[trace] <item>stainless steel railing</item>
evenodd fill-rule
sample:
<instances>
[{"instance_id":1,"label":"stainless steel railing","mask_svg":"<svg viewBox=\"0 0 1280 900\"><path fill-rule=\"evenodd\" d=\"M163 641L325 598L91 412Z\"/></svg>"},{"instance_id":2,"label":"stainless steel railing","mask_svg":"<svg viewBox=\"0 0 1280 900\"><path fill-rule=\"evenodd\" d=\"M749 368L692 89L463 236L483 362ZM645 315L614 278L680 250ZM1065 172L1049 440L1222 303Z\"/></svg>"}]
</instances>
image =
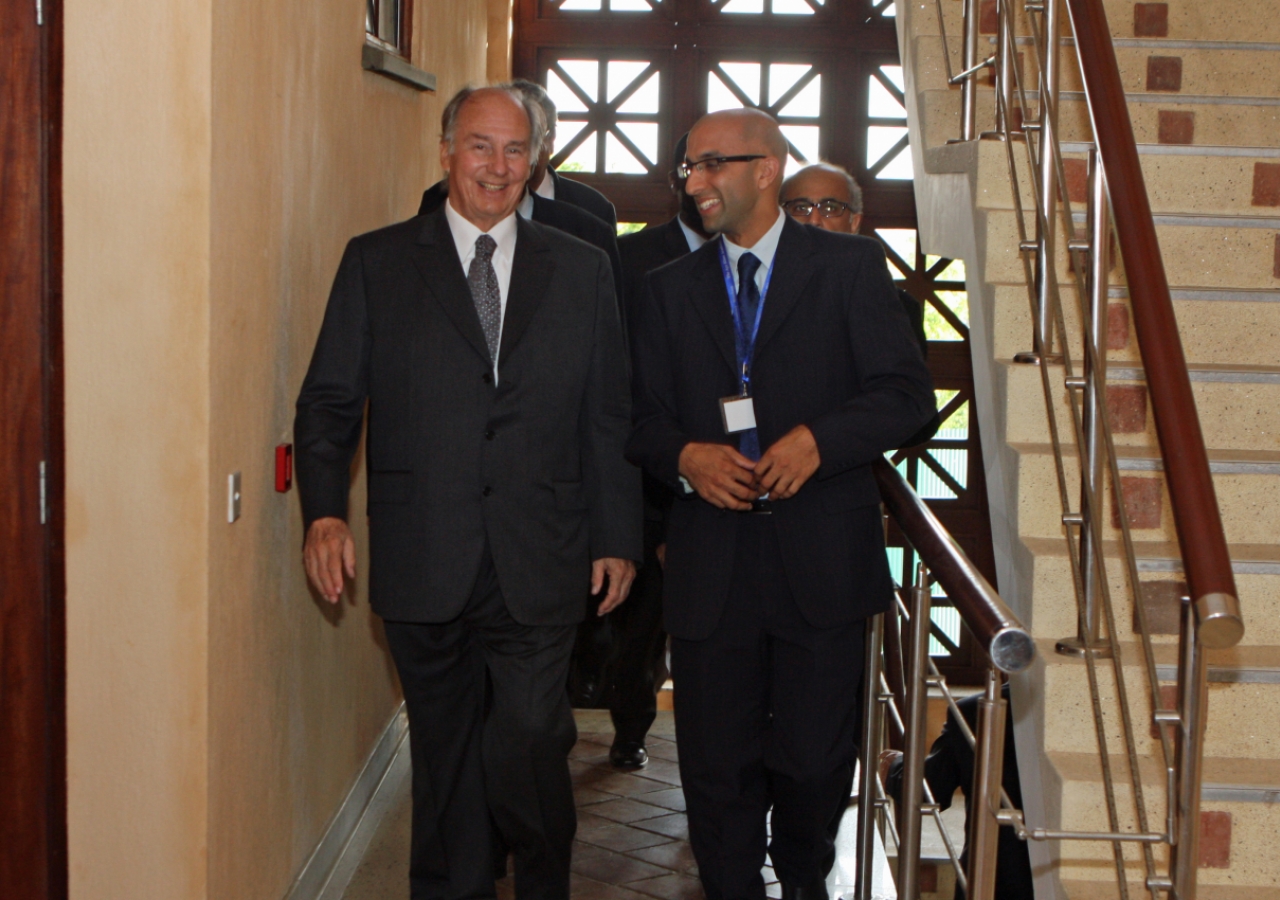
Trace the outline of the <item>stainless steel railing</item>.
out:
<instances>
[{"instance_id":1,"label":"stainless steel railing","mask_svg":"<svg viewBox=\"0 0 1280 900\"><path fill-rule=\"evenodd\" d=\"M1030 839L1111 842L1119 896L1129 898L1125 844L1137 844L1147 893L1191 900L1195 897L1199 804L1207 705L1205 650L1237 644L1244 627L1198 419L1102 0L998 0L993 54L979 63L979 4L964 4L964 71L953 76L943 25L943 46L949 82L963 85L960 140L977 136L978 71L995 68L995 130L981 136L1004 141L1033 324L1032 348L1014 359L1039 367L1078 614L1077 633L1058 642L1057 652L1082 658L1089 689L1108 825L1107 831L1059 830L1027 826L1016 812L1004 811L998 817ZM1103 497L1122 483L1106 405L1106 313L1113 233L1125 264L1134 319L1190 596L1185 598L1179 647L1178 708L1163 710L1128 509L1117 502L1121 553L1108 559ZM1111 594L1112 574L1123 580L1137 618L1143 693L1158 736L1166 810L1160 831L1152 828L1139 765L1133 708ZM1095 138L1088 150L1089 191L1083 233L1077 234L1076 215L1064 186L1064 153L1059 135L1060 53L1074 45ZM1059 228L1065 239L1079 329L1067 331L1058 259ZM1107 727L1108 712L1119 719L1124 775L1132 808L1122 811ZM1110 711L1099 687L1103 665L1110 669L1116 693ZM1026 58L1039 83L1030 91L1019 64L1018 46L1033 48ZM1158 863L1152 845L1170 846L1167 870ZM1069 15L1071 42L1063 42L1064 9ZM1021 187L1024 176L1034 187L1025 198ZM946 14L937 0L939 22Z\"/></svg>"}]
</instances>

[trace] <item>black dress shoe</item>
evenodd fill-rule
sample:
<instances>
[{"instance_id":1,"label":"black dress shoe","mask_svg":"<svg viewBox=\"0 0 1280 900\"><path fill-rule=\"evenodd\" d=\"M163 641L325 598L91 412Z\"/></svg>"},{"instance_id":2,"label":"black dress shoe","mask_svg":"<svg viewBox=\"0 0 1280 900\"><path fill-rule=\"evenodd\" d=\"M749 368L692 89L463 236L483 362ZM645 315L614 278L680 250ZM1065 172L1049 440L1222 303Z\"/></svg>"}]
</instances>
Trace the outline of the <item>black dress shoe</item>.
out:
<instances>
[{"instance_id":1,"label":"black dress shoe","mask_svg":"<svg viewBox=\"0 0 1280 900\"><path fill-rule=\"evenodd\" d=\"M610 749L609 758L611 763L615 768L624 769L638 769L647 765L648 755L643 741L625 741L615 740Z\"/></svg>"},{"instance_id":2,"label":"black dress shoe","mask_svg":"<svg viewBox=\"0 0 1280 900\"><path fill-rule=\"evenodd\" d=\"M825 881L817 881L808 885L792 885L782 881L781 887L783 900L829 900L829 895L826 888Z\"/></svg>"}]
</instances>

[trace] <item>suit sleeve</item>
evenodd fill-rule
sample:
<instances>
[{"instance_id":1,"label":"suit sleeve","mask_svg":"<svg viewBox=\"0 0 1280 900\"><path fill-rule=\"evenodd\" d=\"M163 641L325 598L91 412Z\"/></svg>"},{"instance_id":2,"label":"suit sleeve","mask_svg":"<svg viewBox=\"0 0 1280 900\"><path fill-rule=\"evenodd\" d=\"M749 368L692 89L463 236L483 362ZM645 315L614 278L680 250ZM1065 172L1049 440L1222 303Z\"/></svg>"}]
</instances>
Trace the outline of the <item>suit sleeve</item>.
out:
<instances>
[{"instance_id":1,"label":"suit sleeve","mask_svg":"<svg viewBox=\"0 0 1280 900\"><path fill-rule=\"evenodd\" d=\"M585 479L590 505L591 559L610 557L635 560L639 564L643 559L643 520L640 472L625 459L624 452L630 425L629 373L618 304L614 294L612 277L602 264L596 272L594 344L579 426L583 442L582 455Z\"/></svg>"},{"instance_id":2,"label":"suit sleeve","mask_svg":"<svg viewBox=\"0 0 1280 900\"><path fill-rule=\"evenodd\" d=\"M820 450L821 464L816 477L822 479L869 463L884 452L899 447L935 415L936 405L931 379L909 321L891 281L882 248L872 240L860 240L861 256L844 298L845 323L856 369L857 393L837 409L808 424Z\"/></svg>"},{"instance_id":3,"label":"suit sleeve","mask_svg":"<svg viewBox=\"0 0 1280 900\"><path fill-rule=\"evenodd\" d=\"M355 241L348 244L332 288L321 329L297 402L294 426L295 458L305 530L318 518L331 517L346 519L348 512L349 475L352 459L359 444L366 396L371 343L361 253Z\"/></svg>"},{"instance_id":4,"label":"suit sleeve","mask_svg":"<svg viewBox=\"0 0 1280 900\"><path fill-rule=\"evenodd\" d=\"M651 275L646 278L641 302L631 305L636 321L632 329L632 380L633 430L627 446L627 457L682 497L685 493L678 471L680 453L690 439L682 429L677 418L674 373L660 286Z\"/></svg>"}]
</instances>

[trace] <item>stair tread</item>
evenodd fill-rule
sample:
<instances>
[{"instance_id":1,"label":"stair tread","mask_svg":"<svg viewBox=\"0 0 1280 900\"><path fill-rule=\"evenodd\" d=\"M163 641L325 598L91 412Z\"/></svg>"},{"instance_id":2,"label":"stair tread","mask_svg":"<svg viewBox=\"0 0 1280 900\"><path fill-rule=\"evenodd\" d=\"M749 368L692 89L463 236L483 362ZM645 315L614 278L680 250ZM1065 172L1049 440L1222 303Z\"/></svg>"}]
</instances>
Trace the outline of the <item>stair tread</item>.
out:
<instances>
[{"instance_id":1,"label":"stair tread","mask_svg":"<svg viewBox=\"0 0 1280 900\"><path fill-rule=\"evenodd\" d=\"M1223 463L1257 464L1262 465L1273 463L1280 464L1280 451L1236 449L1222 449L1206 448L1211 465L1216 462ZM1115 449L1118 459L1158 461L1160 457L1153 452L1151 448L1139 445L1130 445L1116 444ZM1048 443L1024 442L1009 442L1008 446L1021 454L1045 454L1052 453L1052 445ZM1073 457L1077 455L1075 445L1067 445L1063 448L1064 456Z\"/></svg>"},{"instance_id":2,"label":"stair tread","mask_svg":"<svg viewBox=\"0 0 1280 900\"><path fill-rule=\"evenodd\" d=\"M1215 788L1238 789L1280 790L1280 759L1229 758L1205 756L1202 784L1207 791ZM1094 782L1101 779L1097 753L1049 750L1044 752L1065 780ZM1139 756L1139 768L1144 784L1163 784L1165 777L1162 764L1155 756ZM1113 773L1126 772L1127 762L1122 754L1111 754Z\"/></svg>"},{"instance_id":3,"label":"stair tread","mask_svg":"<svg viewBox=\"0 0 1280 900\"><path fill-rule=\"evenodd\" d=\"M1272 563L1280 565L1280 543L1236 543L1228 545L1228 551L1233 563ZM1181 560L1178 544L1171 542L1135 541L1135 551L1139 560ZM1066 556L1067 552L1064 538L1020 537L1021 542L1035 555ZM1109 557L1119 556L1121 547L1119 541L1103 541L1104 554Z\"/></svg>"}]
</instances>

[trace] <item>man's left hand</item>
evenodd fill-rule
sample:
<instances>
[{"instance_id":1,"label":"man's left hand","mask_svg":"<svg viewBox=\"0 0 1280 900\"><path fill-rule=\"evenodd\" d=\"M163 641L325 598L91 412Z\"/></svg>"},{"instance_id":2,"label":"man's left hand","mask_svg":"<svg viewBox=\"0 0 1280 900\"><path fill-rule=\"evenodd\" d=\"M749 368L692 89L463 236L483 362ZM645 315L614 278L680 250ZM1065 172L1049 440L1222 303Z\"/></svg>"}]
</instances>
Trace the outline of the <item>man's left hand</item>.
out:
<instances>
[{"instance_id":1,"label":"man's left hand","mask_svg":"<svg viewBox=\"0 0 1280 900\"><path fill-rule=\"evenodd\" d=\"M754 467L758 487L762 494L768 493L770 500L782 500L794 496L820 466L820 454L814 437L808 426L800 425L793 429L768 448Z\"/></svg>"},{"instance_id":2,"label":"man's left hand","mask_svg":"<svg viewBox=\"0 0 1280 900\"><path fill-rule=\"evenodd\" d=\"M603 616L617 607L625 600L636 576L636 564L631 560L616 558L600 558L592 562L591 595L598 595L603 588L606 576L608 580L608 592L598 608L598 615Z\"/></svg>"}]
</instances>

